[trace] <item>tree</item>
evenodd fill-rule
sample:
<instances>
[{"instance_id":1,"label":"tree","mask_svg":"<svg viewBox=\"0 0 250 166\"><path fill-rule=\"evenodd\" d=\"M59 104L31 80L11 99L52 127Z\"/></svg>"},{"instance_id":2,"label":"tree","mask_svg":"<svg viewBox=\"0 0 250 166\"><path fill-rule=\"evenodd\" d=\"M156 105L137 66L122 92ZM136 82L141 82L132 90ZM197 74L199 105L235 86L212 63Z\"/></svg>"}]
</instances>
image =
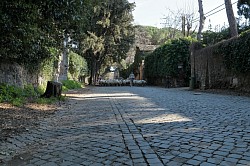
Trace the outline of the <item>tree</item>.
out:
<instances>
[{"instance_id":1,"label":"tree","mask_svg":"<svg viewBox=\"0 0 250 166\"><path fill-rule=\"evenodd\" d=\"M90 83L94 83L97 78L98 73L102 65L108 63L118 62L125 57L130 47L134 40L134 31L132 23L133 19L132 12L134 5L133 3L130 3L126 0L106 0L101 2L99 1L95 1L96 4L93 6L92 11L91 22L88 31L87 35L83 43L86 49L86 55L90 58L91 74L91 79Z\"/></svg>"},{"instance_id":2,"label":"tree","mask_svg":"<svg viewBox=\"0 0 250 166\"><path fill-rule=\"evenodd\" d=\"M66 37L76 38L76 36L82 36L85 30L84 26L88 23L87 18L87 12L89 5L88 6L89 1L73 0L52 0L36 1L14 0L12 1L4 0L0 2L0 25L1 29L0 50L0 57L5 60L14 61L20 64L24 64L31 68L37 68L42 61L52 56L47 49L54 46L60 50L63 50L63 42Z\"/></svg>"},{"instance_id":3,"label":"tree","mask_svg":"<svg viewBox=\"0 0 250 166\"><path fill-rule=\"evenodd\" d=\"M250 1L248 0L239 0L237 4L238 12L239 15L243 15L245 18L246 19L250 19Z\"/></svg>"},{"instance_id":4,"label":"tree","mask_svg":"<svg viewBox=\"0 0 250 166\"><path fill-rule=\"evenodd\" d=\"M165 24L164 22L165 28L169 29L168 30L167 39L174 39L180 37L191 36L194 32L196 30L191 31L192 27L193 29L194 14L191 9L180 9L176 12L172 11L169 9L168 10L167 16L165 16ZM180 35L179 31L182 31L182 35ZM194 28L195 30L196 28L196 27Z\"/></svg>"},{"instance_id":5,"label":"tree","mask_svg":"<svg viewBox=\"0 0 250 166\"><path fill-rule=\"evenodd\" d=\"M225 0L225 6L228 20L229 24L230 31L231 37L238 36L237 24L236 21L233 11L231 0Z\"/></svg>"},{"instance_id":6,"label":"tree","mask_svg":"<svg viewBox=\"0 0 250 166\"><path fill-rule=\"evenodd\" d=\"M197 36L197 40L200 41L201 41L201 34L204 27L205 19L204 12L203 11L203 7L202 0L198 0L199 7L200 19L199 24L199 28Z\"/></svg>"},{"instance_id":7,"label":"tree","mask_svg":"<svg viewBox=\"0 0 250 166\"><path fill-rule=\"evenodd\" d=\"M242 14L245 18L246 20L246 24L247 26L247 22L248 20L248 25L250 25L250 1L248 0L239 0L237 4L238 11L238 15L242 16Z\"/></svg>"},{"instance_id":8,"label":"tree","mask_svg":"<svg viewBox=\"0 0 250 166\"><path fill-rule=\"evenodd\" d=\"M3 0L0 4L0 25L1 31L0 33L1 37L0 42L0 58L3 60L12 61L16 62L20 64L24 64L31 69L36 68L42 60L48 58L50 55L46 48L51 42L51 38L47 37L47 35L44 31L39 25L39 21L41 20L39 10L39 6L31 2L27 2L23 0L15 0L11 1Z\"/></svg>"}]
</instances>

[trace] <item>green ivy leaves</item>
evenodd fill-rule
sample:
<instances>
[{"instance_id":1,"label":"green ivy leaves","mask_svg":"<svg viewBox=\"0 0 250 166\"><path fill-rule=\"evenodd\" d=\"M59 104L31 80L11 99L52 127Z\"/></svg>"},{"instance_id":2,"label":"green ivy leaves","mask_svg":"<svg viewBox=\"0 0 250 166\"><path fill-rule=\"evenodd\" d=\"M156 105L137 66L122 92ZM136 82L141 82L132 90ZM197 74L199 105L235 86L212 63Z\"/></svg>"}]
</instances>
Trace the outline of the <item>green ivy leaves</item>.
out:
<instances>
[{"instance_id":1,"label":"green ivy leaves","mask_svg":"<svg viewBox=\"0 0 250 166\"><path fill-rule=\"evenodd\" d=\"M185 74L188 80L190 73L190 67L189 58L190 54L189 50L189 46L193 39L189 38L185 38L183 39L176 39L167 41L166 44L163 45L155 50L153 53L146 57L145 62L145 74L147 78L153 78L160 77L165 78L166 76L177 77L179 72L180 68L178 68L178 65L182 64L182 69Z\"/></svg>"},{"instance_id":2,"label":"green ivy leaves","mask_svg":"<svg viewBox=\"0 0 250 166\"><path fill-rule=\"evenodd\" d=\"M240 35L240 37L229 40L225 42L219 44L217 49L216 49L215 53L219 55L223 55L224 59L224 63L227 69L235 73L245 73L250 72L250 30L248 30Z\"/></svg>"}]
</instances>

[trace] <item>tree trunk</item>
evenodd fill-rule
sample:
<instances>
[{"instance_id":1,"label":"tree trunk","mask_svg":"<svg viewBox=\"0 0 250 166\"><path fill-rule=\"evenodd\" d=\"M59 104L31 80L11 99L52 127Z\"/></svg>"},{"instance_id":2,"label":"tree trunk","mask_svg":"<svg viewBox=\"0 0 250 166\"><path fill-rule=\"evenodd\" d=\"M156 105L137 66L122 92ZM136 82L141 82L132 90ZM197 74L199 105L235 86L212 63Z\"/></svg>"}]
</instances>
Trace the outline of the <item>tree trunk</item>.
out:
<instances>
[{"instance_id":1,"label":"tree trunk","mask_svg":"<svg viewBox=\"0 0 250 166\"><path fill-rule=\"evenodd\" d=\"M201 41L201 34L204 27L205 18L203 10L203 7L202 0L198 0L199 7L200 19L199 24L199 28L197 36L197 40L200 41Z\"/></svg>"},{"instance_id":2,"label":"tree trunk","mask_svg":"<svg viewBox=\"0 0 250 166\"><path fill-rule=\"evenodd\" d=\"M91 64L91 73L89 85L94 85L95 83L96 68L96 59L93 54L91 60L92 61Z\"/></svg>"},{"instance_id":3,"label":"tree trunk","mask_svg":"<svg viewBox=\"0 0 250 166\"><path fill-rule=\"evenodd\" d=\"M48 81L47 84L46 90L44 94L40 96L42 97L49 98L53 96L54 97L59 97L61 96L62 88L62 84L58 82L50 81Z\"/></svg>"},{"instance_id":4,"label":"tree trunk","mask_svg":"<svg viewBox=\"0 0 250 166\"><path fill-rule=\"evenodd\" d=\"M185 30L186 20L185 16L182 16L182 31L184 38L186 34L185 35Z\"/></svg>"},{"instance_id":5,"label":"tree trunk","mask_svg":"<svg viewBox=\"0 0 250 166\"><path fill-rule=\"evenodd\" d=\"M228 20L230 29L230 33L231 37L238 36L237 24L236 21L233 11L231 0L225 0L225 6Z\"/></svg>"}]
</instances>

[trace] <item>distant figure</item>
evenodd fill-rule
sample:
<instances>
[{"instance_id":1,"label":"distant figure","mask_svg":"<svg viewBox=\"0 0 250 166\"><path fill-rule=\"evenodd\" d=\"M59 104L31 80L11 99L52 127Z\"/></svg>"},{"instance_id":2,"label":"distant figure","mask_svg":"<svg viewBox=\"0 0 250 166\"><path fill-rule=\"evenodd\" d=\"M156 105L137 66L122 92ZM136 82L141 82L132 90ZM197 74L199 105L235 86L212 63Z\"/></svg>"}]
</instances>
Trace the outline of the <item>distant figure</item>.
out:
<instances>
[{"instance_id":1,"label":"distant figure","mask_svg":"<svg viewBox=\"0 0 250 166\"><path fill-rule=\"evenodd\" d=\"M170 77L168 76L166 76L166 88L170 88Z\"/></svg>"},{"instance_id":2,"label":"distant figure","mask_svg":"<svg viewBox=\"0 0 250 166\"><path fill-rule=\"evenodd\" d=\"M130 86L133 86L133 82L135 78L134 74L133 73L132 71L131 74L129 76L130 82Z\"/></svg>"}]
</instances>

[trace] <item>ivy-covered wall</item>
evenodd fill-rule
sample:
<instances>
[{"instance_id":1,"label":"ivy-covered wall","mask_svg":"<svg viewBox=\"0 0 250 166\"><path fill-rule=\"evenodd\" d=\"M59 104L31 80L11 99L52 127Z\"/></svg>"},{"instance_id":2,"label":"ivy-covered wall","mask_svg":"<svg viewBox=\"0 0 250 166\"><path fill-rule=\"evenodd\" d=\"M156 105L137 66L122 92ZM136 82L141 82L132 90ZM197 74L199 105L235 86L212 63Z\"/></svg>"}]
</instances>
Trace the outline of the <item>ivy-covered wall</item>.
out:
<instances>
[{"instance_id":1,"label":"ivy-covered wall","mask_svg":"<svg viewBox=\"0 0 250 166\"><path fill-rule=\"evenodd\" d=\"M154 50L155 51L147 56L146 55L145 62L145 71L144 69L146 79L149 84L154 85L165 85L168 79L168 81L170 81L172 86L188 86L189 82L190 72L190 64L189 60L190 54L189 47L191 42L192 44L193 39L189 38L185 38L183 39L175 39L167 41L164 45L161 46Z\"/></svg>"},{"instance_id":2,"label":"ivy-covered wall","mask_svg":"<svg viewBox=\"0 0 250 166\"><path fill-rule=\"evenodd\" d=\"M215 45L200 49L193 50L191 58L192 66L192 71L195 75L196 83L197 86L202 89L211 88L236 89L247 92L250 92L250 31L246 31L239 36L219 43Z\"/></svg>"}]
</instances>

